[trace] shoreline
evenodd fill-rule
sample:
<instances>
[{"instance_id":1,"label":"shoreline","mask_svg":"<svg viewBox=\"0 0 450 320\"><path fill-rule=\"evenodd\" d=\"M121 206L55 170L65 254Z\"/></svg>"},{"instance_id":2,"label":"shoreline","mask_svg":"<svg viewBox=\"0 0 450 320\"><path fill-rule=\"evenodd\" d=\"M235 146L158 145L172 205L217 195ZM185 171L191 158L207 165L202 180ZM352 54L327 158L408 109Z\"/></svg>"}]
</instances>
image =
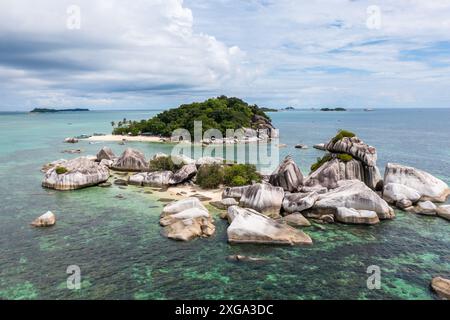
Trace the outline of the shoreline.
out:
<instances>
[{"instance_id":1,"label":"shoreline","mask_svg":"<svg viewBox=\"0 0 450 320\"><path fill-rule=\"evenodd\" d=\"M80 139L82 140L100 142L98 141L113 142L120 142L124 141L135 142L167 142L163 138L155 136L132 136L120 135L116 135L108 134L110 135L92 136L91 137L84 139Z\"/></svg>"}]
</instances>

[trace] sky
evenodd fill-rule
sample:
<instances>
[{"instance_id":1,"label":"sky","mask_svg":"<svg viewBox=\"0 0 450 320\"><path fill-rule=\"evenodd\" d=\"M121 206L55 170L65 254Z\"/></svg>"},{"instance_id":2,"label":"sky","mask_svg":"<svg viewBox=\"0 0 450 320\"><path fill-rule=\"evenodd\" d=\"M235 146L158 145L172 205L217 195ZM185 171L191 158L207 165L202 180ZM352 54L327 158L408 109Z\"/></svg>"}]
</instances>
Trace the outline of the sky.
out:
<instances>
[{"instance_id":1,"label":"sky","mask_svg":"<svg viewBox=\"0 0 450 320\"><path fill-rule=\"evenodd\" d=\"M322 0L116 0L0 0L0 111L27 110L37 107L59 108L86 107L93 109L162 109L221 95L236 96L261 106L280 108L291 106L296 108L331 107L365 108L450 107L450 0L398 0L394 1Z\"/></svg>"}]
</instances>

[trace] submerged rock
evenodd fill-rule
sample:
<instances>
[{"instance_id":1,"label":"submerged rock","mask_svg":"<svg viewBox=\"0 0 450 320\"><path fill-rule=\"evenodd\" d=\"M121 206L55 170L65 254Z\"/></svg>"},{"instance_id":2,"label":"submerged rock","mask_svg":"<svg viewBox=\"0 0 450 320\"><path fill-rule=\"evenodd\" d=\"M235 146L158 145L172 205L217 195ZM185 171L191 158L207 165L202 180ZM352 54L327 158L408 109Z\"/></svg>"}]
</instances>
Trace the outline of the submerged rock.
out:
<instances>
[{"instance_id":1,"label":"submerged rock","mask_svg":"<svg viewBox=\"0 0 450 320\"><path fill-rule=\"evenodd\" d=\"M359 180L345 180L338 182L338 187L325 194L321 194L311 210L314 212L321 214L330 214L335 215L338 207L353 208L351 209L373 211L377 213L379 219L391 219L395 217L394 210L376 193Z\"/></svg>"},{"instance_id":2,"label":"submerged rock","mask_svg":"<svg viewBox=\"0 0 450 320\"><path fill-rule=\"evenodd\" d=\"M341 207L337 209L335 216L337 221L344 223L351 224L364 224L371 225L376 224L380 222L377 213L373 211L363 210L357 210L350 208Z\"/></svg>"},{"instance_id":3,"label":"submerged rock","mask_svg":"<svg viewBox=\"0 0 450 320\"><path fill-rule=\"evenodd\" d=\"M129 148L127 148L118 159L116 159L111 167L113 170L137 172L142 171L148 171L149 167L144 155L142 152Z\"/></svg>"},{"instance_id":4,"label":"submerged rock","mask_svg":"<svg viewBox=\"0 0 450 320\"><path fill-rule=\"evenodd\" d=\"M160 223L164 228L163 234L171 239L182 241L188 241L198 237L208 237L214 234L215 230L211 216L205 207L200 202L200 204L192 198L189 198L169 204L163 209L163 213L161 215Z\"/></svg>"},{"instance_id":5,"label":"submerged rock","mask_svg":"<svg viewBox=\"0 0 450 320\"><path fill-rule=\"evenodd\" d=\"M31 223L32 226L39 227L49 227L55 225L56 221L56 216L50 211L47 212L36 219Z\"/></svg>"},{"instance_id":6,"label":"submerged rock","mask_svg":"<svg viewBox=\"0 0 450 320\"><path fill-rule=\"evenodd\" d=\"M277 218L279 217L283 199L284 197L284 190L280 187L274 187L268 184L254 184L246 189L241 198L239 204L241 207L253 209L265 215L273 218Z\"/></svg>"},{"instance_id":7,"label":"submerged rock","mask_svg":"<svg viewBox=\"0 0 450 320\"><path fill-rule=\"evenodd\" d=\"M189 165L185 165L179 170L174 174L172 176L169 180L169 185L174 185L182 183L187 181L194 177L197 173L197 168L195 164L187 164Z\"/></svg>"},{"instance_id":8,"label":"submerged rock","mask_svg":"<svg viewBox=\"0 0 450 320\"><path fill-rule=\"evenodd\" d=\"M291 156L287 156L284 160L272 174L270 177L269 182L271 185L281 187L286 191L293 192L298 191L302 184L303 180L303 176L300 170L294 161Z\"/></svg>"},{"instance_id":9,"label":"submerged rock","mask_svg":"<svg viewBox=\"0 0 450 320\"><path fill-rule=\"evenodd\" d=\"M385 184L394 183L406 186L416 191L421 196L420 200L425 201L427 200L435 202L445 202L450 194L450 189L446 183L426 172L415 168L392 163L388 163L385 170Z\"/></svg>"},{"instance_id":10,"label":"submerged rock","mask_svg":"<svg viewBox=\"0 0 450 320\"><path fill-rule=\"evenodd\" d=\"M311 193L295 193L286 195L283 200L283 207L284 211L288 213L301 212L308 209L312 207L319 197L319 193L313 192Z\"/></svg>"},{"instance_id":11,"label":"submerged rock","mask_svg":"<svg viewBox=\"0 0 450 320\"><path fill-rule=\"evenodd\" d=\"M108 180L110 174L108 168L90 160L84 157L80 157L63 163L59 166L54 167L48 170L45 175L42 184L43 187L59 190L73 190L96 185Z\"/></svg>"},{"instance_id":12,"label":"submerged rock","mask_svg":"<svg viewBox=\"0 0 450 320\"><path fill-rule=\"evenodd\" d=\"M438 296L444 299L450 300L450 280L440 277L436 277L432 279L431 286L434 291L438 294Z\"/></svg>"},{"instance_id":13,"label":"submerged rock","mask_svg":"<svg viewBox=\"0 0 450 320\"><path fill-rule=\"evenodd\" d=\"M104 147L97 153L96 158L98 162L101 162L103 160L114 160L116 157L111 148L107 147Z\"/></svg>"},{"instance_id":14,"label":"submerged rock","mask_svg":"<svg viewBox=\"0 0 450 320\"><path fill-rule=\"evenodd\" d=\"M287 225L276 221L251 209L245 209L235 206L228 207L228 217L230 224L227 230L228 240L231 244L240 243L271 244L299 245L300 244L312 244L311 238L303 232Z\"/></svg>"}]
</instances>

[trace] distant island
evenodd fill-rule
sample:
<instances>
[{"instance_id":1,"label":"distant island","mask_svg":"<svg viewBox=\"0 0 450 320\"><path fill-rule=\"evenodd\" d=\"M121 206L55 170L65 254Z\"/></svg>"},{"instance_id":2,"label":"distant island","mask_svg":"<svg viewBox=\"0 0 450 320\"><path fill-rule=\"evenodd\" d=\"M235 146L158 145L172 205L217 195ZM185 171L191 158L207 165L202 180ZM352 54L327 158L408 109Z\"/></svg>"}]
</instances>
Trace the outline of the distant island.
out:
<instances>
[{"instance_id":1,"label":"distant island","mask_svg":"<svg viewBox=\"0 0 450 320\"><path fill-rule=\"evenodd\" d=\"M181 128L188 130L193 137L194 131L194 121L202 121L202 133L210 129L218 129L225 137L227 128L235 130L243 128L254 129L269 136L273 134L275 128L272 126L270 117L266 115L264 109L254 105L250 105L239 98L231 97L221 96L209 99L203 102L196 102L189 104L184 104L176 108L167 110L147 120L135 121L126 121L112 122L114 135L141 136L148 136L171 137L174 130Z\"/></svg>"},{"instance_id":2,"label":"distant island","mask_svg":"<svg viewBox=\"0 0 450 320\"><path fill-rule=\"evenodd\" d=\"M40 108L36 108L29 112L32 113L47 113L66 112L80 112L91 111L88 109L79 108L69 109L58 109Z\"/></svg>"},{"instance_id":3,"label":"distant island","mask_svg":"<svg viewBox=\"0 0 450 320\"><path fill-rule=\"evenodd\" d=\"M259 109L264 112L278 112L279 110L274 108L262 107Z\"/></svg>"},{"instance_id":4,"label":"distant island","mask_svg":"<svg viewBox=\"0 0 450 320\"><path fill-rule=\"evenodd\" d=\"M293 107L287 107L281 110L290 111L297 110Z\"/></svg>"},{"instance_id":5,"label":"distant island","mask_svg":"<svg viewBox=\"0 0 450 320\"><path fill-rule=\"evenodd\" d=\"M338 108L322 108L319 110L324 111L347 111L346 109L341 107L336 107Z\"/></svg>"}]
</instances>

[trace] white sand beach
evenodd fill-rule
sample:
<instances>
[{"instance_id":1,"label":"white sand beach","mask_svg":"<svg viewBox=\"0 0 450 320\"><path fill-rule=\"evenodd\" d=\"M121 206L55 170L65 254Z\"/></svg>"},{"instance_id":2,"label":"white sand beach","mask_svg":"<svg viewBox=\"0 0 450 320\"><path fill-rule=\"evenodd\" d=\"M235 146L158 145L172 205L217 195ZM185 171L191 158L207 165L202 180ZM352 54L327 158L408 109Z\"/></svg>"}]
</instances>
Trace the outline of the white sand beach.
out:
<instances>
[{"instance_id":1,"label":"white sand beach","mask_svg":"<svg viewBox=\"0 0 450 320\"><path fill-rule=\"evenodd\" d=\"M91 141L115 141L120 142L120 141L141 142L165 142L160 137L154 136L133 136L119 135L115 135L109 134L111 135L93 136L92 136L84 140Z\"/></svg>"}]
</instances>

